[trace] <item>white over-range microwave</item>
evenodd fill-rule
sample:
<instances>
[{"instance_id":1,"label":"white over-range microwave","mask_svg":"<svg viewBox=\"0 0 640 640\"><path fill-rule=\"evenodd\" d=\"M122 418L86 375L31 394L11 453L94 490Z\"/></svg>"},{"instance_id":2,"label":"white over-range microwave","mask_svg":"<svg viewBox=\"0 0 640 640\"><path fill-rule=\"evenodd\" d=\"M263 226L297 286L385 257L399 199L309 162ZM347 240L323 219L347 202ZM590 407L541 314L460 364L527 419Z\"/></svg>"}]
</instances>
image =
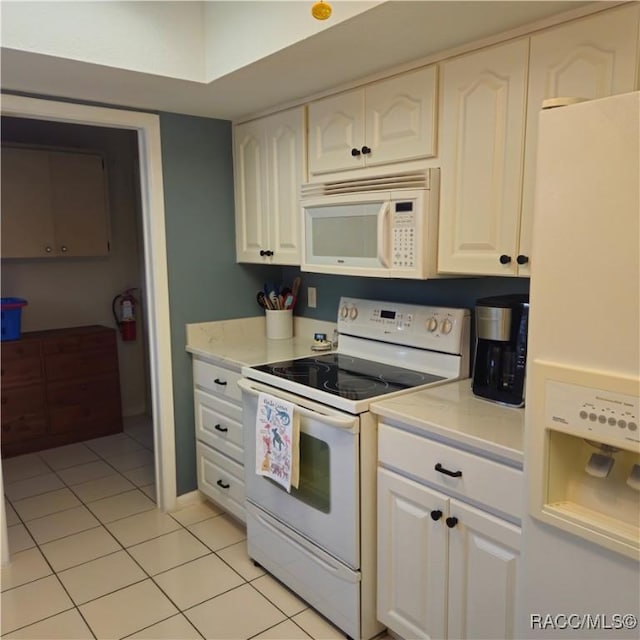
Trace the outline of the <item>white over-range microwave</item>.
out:
<instances>
[{"instance_id":1,"label":"white over-range microwave","mask_svg":"<svg viewBox=\"0 0 640 640\"><path fill-rule=\"evenodd\" d=\"M301 202L303 214L302 271L376 277L419 279L437 277L439 169L433 168L422 171L367 179L302 185Z\"/></svg>"}]
</instances>

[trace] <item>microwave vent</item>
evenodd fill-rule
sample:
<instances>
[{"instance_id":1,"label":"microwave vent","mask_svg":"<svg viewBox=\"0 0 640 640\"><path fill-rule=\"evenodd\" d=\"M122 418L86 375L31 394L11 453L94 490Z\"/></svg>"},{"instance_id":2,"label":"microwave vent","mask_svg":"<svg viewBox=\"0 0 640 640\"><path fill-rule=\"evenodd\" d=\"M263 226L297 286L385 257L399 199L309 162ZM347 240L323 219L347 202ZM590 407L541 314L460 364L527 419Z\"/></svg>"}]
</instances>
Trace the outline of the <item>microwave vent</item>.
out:
<instances>
[{"instance_id":1,"label":"microwave vent","mask_svg":"<svg viewBox=\"0 0 640 640\"><path fill-rule=\"evenodd\" d=\"M407 189L430 189L433 181L437 180L439 169L428 169L424 171L400 173L374 177L345 180L330 181L322 183L306 183L301 186L301 198L346 194L350 193L384 191Z\"/></svg>"}]
</instances>

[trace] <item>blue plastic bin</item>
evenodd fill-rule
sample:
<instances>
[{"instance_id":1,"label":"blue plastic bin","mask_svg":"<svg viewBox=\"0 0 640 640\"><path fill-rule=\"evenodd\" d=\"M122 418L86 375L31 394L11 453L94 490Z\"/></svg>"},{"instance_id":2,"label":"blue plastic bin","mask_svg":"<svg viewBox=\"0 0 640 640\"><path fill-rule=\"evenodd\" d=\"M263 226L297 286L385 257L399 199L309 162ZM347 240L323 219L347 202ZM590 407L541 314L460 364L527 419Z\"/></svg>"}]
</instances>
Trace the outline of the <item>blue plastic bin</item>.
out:
<instances>
[{"instance_id":1,"label":"blue plastic bin","mask_svg":"<svg viewBox=\"0 0 640 640\"><path fill-rule=\"evenodd\" d=\"M7 298L0 298L0 314L1 336L1 341L15 340L19 339L21 334L21 315L22 307L28 304L26 300L19 298L9 297Z\"/></svg>"}]
</instances>

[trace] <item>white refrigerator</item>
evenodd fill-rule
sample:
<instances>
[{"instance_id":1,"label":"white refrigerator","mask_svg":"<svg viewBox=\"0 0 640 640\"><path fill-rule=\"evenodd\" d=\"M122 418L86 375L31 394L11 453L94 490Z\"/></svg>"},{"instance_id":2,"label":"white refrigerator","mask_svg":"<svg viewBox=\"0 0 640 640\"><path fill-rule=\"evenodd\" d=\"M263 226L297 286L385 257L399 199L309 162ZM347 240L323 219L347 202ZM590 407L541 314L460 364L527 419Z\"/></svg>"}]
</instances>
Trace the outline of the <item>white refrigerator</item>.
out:
<instances>
[{"instance_id":1,"label":"white refrigerator","mask_svg":"<svg viewBox=\"0 0 640 640\"><path fill-rule=\"evenodd\" d=\"M530 299L525 420L525 478L526 490L520 579L518 585L518 638L639 638L640 576L638 557L640 514L640 437L638 433L638 398L640 394L640 91L544 110L540 113Z\"/></svg>"}]
</instances>

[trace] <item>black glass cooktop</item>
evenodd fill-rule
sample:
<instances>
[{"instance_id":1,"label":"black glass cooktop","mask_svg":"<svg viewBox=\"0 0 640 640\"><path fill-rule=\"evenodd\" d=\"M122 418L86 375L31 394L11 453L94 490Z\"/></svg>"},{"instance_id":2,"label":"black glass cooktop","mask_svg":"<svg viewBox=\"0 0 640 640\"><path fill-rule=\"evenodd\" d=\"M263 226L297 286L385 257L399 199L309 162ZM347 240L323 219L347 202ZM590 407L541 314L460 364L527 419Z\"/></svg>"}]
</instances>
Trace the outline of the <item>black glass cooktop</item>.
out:
<instances>
[{"instance_id":1,"label":"black glass cooktop","mask_svg":"<svg viewBox=\"0 0 640 640\"><path fill-rule=\"evenodd\" d=\"M251 367L255 369L351 400L362 400L438 381L444 379L439 376L375 362L342 354L332 353L319 356L277 362Z\"/></svg>"}]
</instances>

